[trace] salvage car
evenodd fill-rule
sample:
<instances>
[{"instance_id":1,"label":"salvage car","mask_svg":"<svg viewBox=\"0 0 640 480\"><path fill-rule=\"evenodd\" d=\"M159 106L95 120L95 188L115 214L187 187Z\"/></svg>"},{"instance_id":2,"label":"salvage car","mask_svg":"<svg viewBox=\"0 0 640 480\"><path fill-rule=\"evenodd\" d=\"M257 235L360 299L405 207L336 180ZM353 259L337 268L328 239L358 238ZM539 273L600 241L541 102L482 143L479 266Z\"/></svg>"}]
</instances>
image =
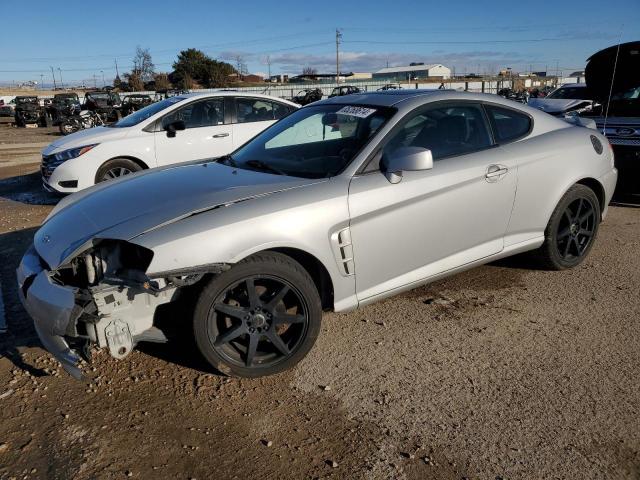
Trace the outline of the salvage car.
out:
<instances>
[{"instance_id":1,"label":"salvage car","mask_svg":"<svg viewBox=\"0 0 640 480\"><path fill-rule=\"evenodd\" d=\"M556 89L547 96L542 98L529 98L528 105L555 116L560 116L570 114L583 114L592 111L594 104L586 84L565 84Z\"/></svg>"},{"instance_id":2,"label":"salvage car","mask_svg":"<svg viewBox=\"0 0 640 480\"><path fill-rule=\"evenodd\" d=\"M78 95L75 93L60 93L55 94L50 104L46 108L46 114L50 117L52 125L56 126L61 124L68 117L76 114L80 111L81 107L80 101Z\"/></svg>"},{"instance_id":3,"label":"salvage car","mask_svg":"<svg viewBox=\"0 0 640 480\"><path fill-rule=\"evenodd\" d=\"M640 41L611 46L589 57L585 72L587 86L593 97L601 106L582 115L593 119L596 123L598 130L604 133L613 147L616 165L620 172L617 196L624 197L624 202L640 203Z\"/></svg>"},{"instance_id":4,"label":"salvage car","mask_svg":"<svg viewBox=\"0 0 640 480\"><path fill-rule=\"evenodd\" d=\"M150 95L144 94L133 94L127 95L122 99L122 105L121 110L123 116L126 116L145 107L149 105L154 101Z\"/></svg>"},{"instance_id":5,"label":"salvage car","mask_svg":"<svg viewBox=\"0 0 640 480\"><path fill-rule=\"evenodd\" d=\"M64 198L47 217L17 270L18 291L44 346L75 376L80 376L78 348L91 343L106 348L115 359L127 357L140 341L167 341L162 328L162 305L181 301L185 315L165 319L174 327L193 330L198 348L209 363L224 374L253 378L291 368L309 352L319 334L323 310L348 311L498 258L529 251L542 267L560 270L578 266L590 253L617 179L612 153L604 136L591 128L580 128L536 110L495 96L452 91L400 90L326 99L295 111L231 153L215 159L140 172Z\"/></svg>"},{"instance_id":6,"label":"salvage car","mask_svg":"<svg viewBox=\"0 0 640 480\"><path fill-rule=\"evenodd\" d=\"M118 93L112 92L94 91L85 93L85 100L82 109L93 111L102 117L104 122L114 122L119 120L122 116L121 108L122 106L122 101Z\"/></svg>"},{"instance_id":7,"label":"salvage car","mask_svg":"<svg viewBox=\"0 0 640 480\"><path fill-rule=\"evenodd\" d=\"M322 99L323 95L322 91L319 87L314 89L305 89L300 91L297 95L293 97L292 101L302 106L315 102Z\"/></svg>"},{"instance_id":8,"label":"salvage car","mask_svg":"<svg viewBox=\"0 0 640 480\"><path fill-rule=\"evenodd\" d=\"M15 99L14 117L16 126L20 127L24 127L29 124L35 124L39 126L49 126L49 122L47 118L45 110L40 104L37 96L17 96Z\"/></svg>"},{"instance_id":9,"label":"salvage car","mask_svg":"<svg viewBox=\"0 0 640 480\"><path fill-rule=\"evenodd\" d=\"M361 91L361 89L357 87L353 86L343 85L344 86L339 86L334 88L328 98L332 98L338 96L342 96L349 95L362 92Z\"/></svg>"},{"instance_id":10,"label":"salvage car","mask_svg":"<svg viewBox=\"0 0 640 480\"><path fill-rule=\"evenodd\" d=\"M219 156L229 153L272 124L299 107L292 102L264 95L233 92L216 92L205 94L188 94L171 97L143 108L113 124L79 131L54 141L42 151L41 173L44 189L60 193L72 193L105 181L145 169L171 164Z\"/></svg>"}]
</instances>

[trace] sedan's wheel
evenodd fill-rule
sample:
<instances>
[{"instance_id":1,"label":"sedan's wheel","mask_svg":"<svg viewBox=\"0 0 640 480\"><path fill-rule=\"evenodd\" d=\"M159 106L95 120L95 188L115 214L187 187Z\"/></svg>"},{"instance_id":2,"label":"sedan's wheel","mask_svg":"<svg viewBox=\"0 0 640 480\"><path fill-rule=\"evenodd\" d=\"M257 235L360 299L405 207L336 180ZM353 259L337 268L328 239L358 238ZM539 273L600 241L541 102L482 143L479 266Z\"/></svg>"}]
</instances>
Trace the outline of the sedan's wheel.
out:
<instances>
[{"instance_id":1,"label":"sedan's wheel","mask_svg":"<svg viewBox=\"0 0 640 480\"><path fill-rule=\"evenodd\" d=\"M302 267L289 257L273 252L252 256L225 272L213 278L203 290L196 306L194 318L194 329L197 345L207 360L221 372L235 376L254 377L276 373L292 367L304 357L313 345L319 332L321 317L321 308L319 296L313 281Z\"/></svg>"},{"instance_id":2,"label":"sedan's wheel","mask_svg":"<svg viewBox=\"0 0 640 480\"><path fill-rule=\"evenodd\" d=\"M574 185L563 197L554 211L545 231L545 241L541 248L535 252L539 260L545 267L558 270L574 267L581 263L589 252L593 245L601 219L599 201L593 190L583 185Z\"/></svg>"},{"instance_id":3,"label":"sedan's wheel","mask_svg":"<svg viewBox=\"0 0 640 480\"><path fill-rule=\"evenodd\" d=\"M136 163L128 159L120 158L122 159L114 159L105 163L97 172L95 182L98 183L121 177L141 170L142 168Z\"/></svg>"}]
</instances>

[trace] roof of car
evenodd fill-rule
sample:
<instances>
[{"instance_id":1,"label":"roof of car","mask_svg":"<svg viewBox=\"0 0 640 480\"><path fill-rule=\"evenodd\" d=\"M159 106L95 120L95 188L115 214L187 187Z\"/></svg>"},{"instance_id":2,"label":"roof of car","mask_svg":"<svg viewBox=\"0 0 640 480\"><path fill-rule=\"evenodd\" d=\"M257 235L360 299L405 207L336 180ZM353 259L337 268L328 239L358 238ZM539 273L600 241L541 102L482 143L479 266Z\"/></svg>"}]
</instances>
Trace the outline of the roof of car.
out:
<instances>
[{"instance_id":1,"label":"roof of car","mask_svg":"<svg viewBox=\"0 0 640 480\"><path fill-rule=\"evenodd\" d=\"M566 84L562 84L559 88L571 87L572 88L585 88L587 87L586 83L564 83Z\"/></svg>"},{"instance_id":2,"label":"roof of car","mask_svg":"<svg viewBox=\"0 0 640 480\"><path fill-rule=\"evenodd\" d=\"M273 100L277 100L288 104L298 106L298 105L288 100L267 94L250 92L245 92L233 90L218 90L220 91L202 92L198 92L188 93L177 95L177 97L185 98L194 98L203 97L203 98L215 96L227 96L246 97L261 98Z\"/></svg>"}]
</instances>

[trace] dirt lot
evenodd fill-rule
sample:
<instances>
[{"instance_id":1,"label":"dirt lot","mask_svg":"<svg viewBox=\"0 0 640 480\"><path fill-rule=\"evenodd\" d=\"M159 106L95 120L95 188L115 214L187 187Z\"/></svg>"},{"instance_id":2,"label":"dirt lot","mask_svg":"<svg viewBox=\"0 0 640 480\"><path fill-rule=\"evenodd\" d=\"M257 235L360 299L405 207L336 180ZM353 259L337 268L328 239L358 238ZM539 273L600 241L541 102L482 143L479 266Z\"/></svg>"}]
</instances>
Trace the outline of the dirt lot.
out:
<instances>
[{"instance_id":1,"label":"dirt lot","mask_svg":"<svg viewBox=\"0 0 640 480\"><path fill-rule=\"evenodd\" d=\"M85 370L92 380L80 383L67 376L40 346L29 319L17 300L13 273L37 226L58 199L40 192L34 153L21 155L32 146L0 151L0 277L10 330L0 340L0 478L116 479L120 478L409 479L640 479L640 338L638 323L640 316L640 209L612 207L589 259L580 269L564 272L537 272L516 259L482 267L349 314L325 314L321 337L309 356L294 371L257 381L229 379L213 374L195 351L187 314L178 308L166 314L175 336L167 345L140 345L140 350L121 362L100 353ZM0 129L0 145L50 142L49 133Z\"/></svg>"}]
</instances>

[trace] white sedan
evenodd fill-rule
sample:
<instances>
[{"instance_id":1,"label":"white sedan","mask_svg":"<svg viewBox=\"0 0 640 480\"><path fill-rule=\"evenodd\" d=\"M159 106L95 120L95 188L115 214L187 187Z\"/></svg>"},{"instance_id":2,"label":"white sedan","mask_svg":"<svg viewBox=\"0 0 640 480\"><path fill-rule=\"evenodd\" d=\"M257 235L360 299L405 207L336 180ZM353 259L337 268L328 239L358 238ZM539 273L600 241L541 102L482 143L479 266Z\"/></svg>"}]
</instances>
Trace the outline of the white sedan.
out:
<instances>
[{"instance_id":1,"label":"white sedan","mask_svg":"<svg viewBox=\"0 0 640 480\"><path fill-rule=\"evenodd\" d=\"M269 126L298 108L296 104L285 100L264 95L228 91L203 94L188 94L172 97L150 105L109 126L98 127L78 132L55 141L42 150L41 174L45 189L62 193L72 193L107 180L145 169L189 161L222 156L232 152Z\"/></svg>"}]
</instances>

